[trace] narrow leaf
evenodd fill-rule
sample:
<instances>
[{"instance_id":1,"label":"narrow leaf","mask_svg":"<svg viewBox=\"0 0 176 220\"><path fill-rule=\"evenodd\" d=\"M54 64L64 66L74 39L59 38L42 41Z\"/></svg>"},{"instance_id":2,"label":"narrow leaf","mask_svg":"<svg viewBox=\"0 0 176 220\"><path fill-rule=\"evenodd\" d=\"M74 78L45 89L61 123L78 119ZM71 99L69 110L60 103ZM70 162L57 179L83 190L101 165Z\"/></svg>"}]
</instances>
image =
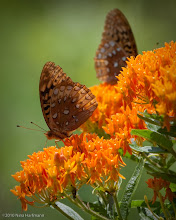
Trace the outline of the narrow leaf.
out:
<instances>
[{"instance_id":1,"label":"narrow leaf","mask_svg":"<svg viewBox=\"0 0 176 220\"><path fill-rule=\"evenodd\" d=\"M171 167L176 161L174 157L172 155L171 158L168 160L167 164L167 168Z\"/></svg>"},{"instance_id":2,"label":"narrow leaf","mask_svg":"<svg viewBox=\"0 0 176 220\"><path fill-rule=\"evenodd\" d=\"M171 149L173 145L173 144L171 140L167 138L163 135L159 133L150 131L151 130L139 129L133 129L131 132L132 135L136 135L144 138L150 141L155 143L161 147L163 149L167 150L171 150Z\"/></svg>"},{"instance_id":3,"label":"narrow leaf","mask_svg":"<svg viewBox=\"0 0 176 220\"><path fill-rule=\"evenodd\" d=\"M142 114L145 116L143 116L139 114L136 115L141 119L144 120L144 121L157 126L161 126L161 123L159 119L157 118L152 117L152 115L146 114Z\"/></svg>"},{"instance_id":4,"label":"narrow leaf","mask_svg":"<svg viewBox=\"0 0 176 220\"><path fill-rule=\"evenodd\" d=\"M162 128L158 129L158 132L163 134L168 135L172 137L176 137L176 126L172 126L171 125L170 130L169 132L166 128Z\"/></svg>"},{"instance_id":5,"label":"narrow leaf","mask_svg":"<svg viewBox=\"0 0 176 220\"><path fill-rule=\"evenodd\" d=\"M123 219L127 219L127 217L129 213L129 208L131 203L132 197L136 190L143 171L144 163L143 159L141 159L137 165L134 172L127 185L124 192L121 202L120 208L121 214Z\"/></svg>"},{"instance_id":6,"label":"narrow leaf","mask_svg":"<svg viewBox=\"0 0 176 220\"><path fill-rule=\"evenodd\" d=\"M160 217L156 215L156 217L153 215L151 211L147 208L146 208L140 207L142 208L138 208L139 215L141 218L141 220L158 220L159 218Z\"/></svg>"},{"instance_id":7,"label":"narrow leaf","mask_svg":"<svg viewBox=\"0 0 176 220\"><path fill-rule=\"evenodd\" d=\"M176 180L175 175L163 173L157 172L149 172L147 173L153 176L158 178L161 177L161 178L173 183L176 183Z\"/></svg>"},{"instance_id":8,"label":"narrow leaf","mask_svg":"<svg viewBox=\"0 0 176 220\"><path fill-rule=\"evenodd\" d=\"M60 213L64 212L62 213L67 213L65 214L71 218L68 219L80 220L84 220L80 215L71 208L68 206L60 202L55 202L55 204L62 212ZM55 209L54 205L53 206Z\"/></svg>"},{"instance_id":9,"label":"narrow leaf","mask_svg":"<svg viewBox=\"0 0 176 220\"><path fill-rule=\"evenodd\" d=\"M166 151L158 147L147 146L141 147L138 146L133 144L130 144L130 147L134 150L138 152L151 153L168 153Z\"/></svg>"}]
</instances>

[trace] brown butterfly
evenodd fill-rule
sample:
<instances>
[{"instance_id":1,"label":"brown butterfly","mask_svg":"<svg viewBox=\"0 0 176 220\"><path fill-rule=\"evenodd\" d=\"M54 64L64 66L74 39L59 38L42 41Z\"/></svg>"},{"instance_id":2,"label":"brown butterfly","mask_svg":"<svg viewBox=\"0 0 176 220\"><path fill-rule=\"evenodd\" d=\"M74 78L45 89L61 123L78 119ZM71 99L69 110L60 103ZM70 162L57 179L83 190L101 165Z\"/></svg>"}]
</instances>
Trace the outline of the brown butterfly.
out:
<instances>
[{"instance_id":1,"label":"brown butterfly","mask_svg":"<svg viewBox=\"0 0 176 220\"><path fill-rule=\"evenodd\" d=\"M55 66L55 63L51 62L47 62L44 66L41 74L39 86L40 99L43 115L48 126L50 131L46 132L45 134L48 139L53 139L60 140L70 136L71 132L76 129L88 119L92 114L98 105L95 97L87 87L78 83L72 81L71 78L66 75L60 66Z\"/></svg>"},{"instance_id":2,"label":"brown butterfly","mask_svg":"<svg viewBox=\"0 0 176 220\"><path fill-rule=\"evenodd\" d=\"M134 37L130 26L126 18L120 10L116 9L114 9L108 13L105 22L104 31L102 35L102 39L100 44L96 52L96 55L94 59L95 61L95 67L97 76L101 81L106 82L112 84L116 84L117 80L116 76L120 73L122 67L126 66L126 58L132 56L136 56L137 54L137 49Z\"/></svg>"}]
</instances>

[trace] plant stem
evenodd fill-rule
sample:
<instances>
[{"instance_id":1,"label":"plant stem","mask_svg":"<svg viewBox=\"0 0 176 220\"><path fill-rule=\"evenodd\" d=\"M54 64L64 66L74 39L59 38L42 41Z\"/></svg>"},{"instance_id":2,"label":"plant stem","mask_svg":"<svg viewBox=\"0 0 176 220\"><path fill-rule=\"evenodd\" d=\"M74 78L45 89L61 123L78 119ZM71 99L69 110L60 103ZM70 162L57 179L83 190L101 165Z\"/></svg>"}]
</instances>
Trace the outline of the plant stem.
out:
<instances>
[{"instance_id":1,"label":"plant stem","mask_svg":"<svg viewBox=\"0 0 176 220\"><path fill-rule=\"evenodd\" d=\"M73 218L68 215L64 212L63 213L62 209L60 209L54 202L52 205L55 209L61 213L66 217L71 220L75 220Z\"/></svg>"},{"instance_id":2,"label":"plant stem","mask_svg":"<svg viewBox=\"0 0 176 220\"><path fill-rule=\"evenodd\" d=\"M116 195L116 193L114 193L113 196L116 208L118 214L119 220L123 220L123 218L122 218L119 206Z\"/></svg>"},{"instance_id":3,"label":"plant stem","mask_svg":"<svg viewBox=\"0 0 176 220\"><path fill-rule=\"evenodd\" d=\"M176 209L173 201L172 200L172 204L175 215L175 220L176 218Z\"/></svg>"},{"instance_id":4,"label":"plant stem","mask_svg":"<svg viewBox=\"0 0 176 220\"><path fill-rule=\"evenodd\" d=\"M78 195L76 198L76 202L78 202L78 203L82 208L82 209L93 216L94 216L99 219L102 220L109 220L109 219L97 213L90 209L91 208L87 206L79 197Z\"/></svg>"},{"instance_id":5,"label":"plant stem","mask_svg":"<svg viewBox=\"0 0 176 220\"><path fill-rule=\"evenodd\" d=\"M145 153L141 153L142 156L145 157L146 160L155 167L160 170L163 170L163 168L149 158Z\"/></svg>"},{"instance_id":6,"label":"plant stem","mask_svg":"<svg viewBox=\"0 0 176 220\"><path fill-rule=\"evenodd\" d=\"M164 215L166 219L167 220L168 220L168 216L165 209L162 197L159 191L158 193L157 193L160 201L161 207L163 211Z\"/></svg>"},{"instance_id":7,"label":"plant stem","mask_svg":"<svg viewBox=\"0 0 176 220\"><path fill-rule=\"evenodd\" d=\"M154 216L156 218L159 220L161 219L165 220L162 218L158 218L158 216L154 213L149 205L147 196L145 194L144 199L146 204L148 208Z\"/></svg>"}]
</instances>

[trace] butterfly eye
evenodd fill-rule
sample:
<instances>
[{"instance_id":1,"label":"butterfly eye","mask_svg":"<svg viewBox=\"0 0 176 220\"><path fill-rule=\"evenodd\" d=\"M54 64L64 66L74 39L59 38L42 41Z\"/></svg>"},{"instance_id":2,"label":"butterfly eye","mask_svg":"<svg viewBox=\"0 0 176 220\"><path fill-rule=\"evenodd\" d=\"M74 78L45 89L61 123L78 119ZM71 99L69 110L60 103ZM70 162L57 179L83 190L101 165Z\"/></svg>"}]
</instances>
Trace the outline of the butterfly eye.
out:
<instances>
[{"instance_id":1,"label":"butterfly eye","mask_svg":"<svg viewBox=\"0 0 176 220\"><path fill-rule=\"evenodd\" d=\"M94 59L95 61L95 67L97 78L99 78L101 81L106 82L112 84L116 84L117 80L116 76L119 75L119 74L122 69L122 67L126 66L126 61L127 57L134 56L138 55L137 54L137 49L134 37L130 26L126 18L120 10L116 9L114 9L108 13L105 22L104 29L104 33L103 31L101 42L96 52L96 55Z\"/></svg>"}]
</instances>

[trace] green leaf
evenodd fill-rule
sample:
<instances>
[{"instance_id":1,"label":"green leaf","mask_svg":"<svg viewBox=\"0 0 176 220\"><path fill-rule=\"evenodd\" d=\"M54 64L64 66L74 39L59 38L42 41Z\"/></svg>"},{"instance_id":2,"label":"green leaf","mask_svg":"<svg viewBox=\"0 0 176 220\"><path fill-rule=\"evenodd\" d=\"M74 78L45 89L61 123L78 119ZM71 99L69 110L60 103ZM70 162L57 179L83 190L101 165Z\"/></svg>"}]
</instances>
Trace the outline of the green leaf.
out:
<instances>
[{"instance_id":1,"label":"green leaf","mask_svg":"<svg viewBox=\"0 0 176 220\"><path fill-rule=\"evenodd\" d=\"M159 215L158 217L155 213L156 217L153 215L151 211L147 208L139 207L141 208L138 208L139 215L141 218L141 220L158 220L159 219Z\"/></svg>"},{"instance_id":2,"label":"green leaf","mask_svg":"<svg viewBox=\"0 0 176 220\"><path fill-rule=\"evenodd\" d=\"M130 147L134 150L138 152L151 153L168 153L166 151L158 147L147 146L141 147L138 146L134 144L130 144Z\"/></svg>"},{"instance_id":3,"label":"green leaf","mask_svg":"<svg viewBox=\"0 0 176 220\"><path fill-rule=\"evenodd\" d=\"M60 209L58 209L52 205L52 206L62 213L64 215L65 212L66 214L67 215L69 219L78 220L84 220L80 215L71 208L68 206L60 202L55 202L55 205Z\"/></svg>"},{"instance_id":4,"label":"green leaf","mask_svg":"<svg viewBox=\"0 0 176 220\"><path fill-rule=\"evenodd\" d=\"M172 141L163 135L159 133L148 130L142 129L133 129L131 132L132 135L136 135L144 138L158 145L163 149L165 150L169 150L170 151L173 145Z\"/></svg>"},{"instance_id":5,"label":"green leaf","mask_svg":"<svg viewBox=\"0 0 176 220\"><path fill-rule=\"evenodd\" d=\"M167 164L167 168L171 167L176 161L174 157L175 156L170 156L172 157L168 160Z\"/></svg>"},{"instance_id":6,"label":"green leaf","mask_svg":"<svg viewBox=\"0 0 176 220\"><path fill-rule=\"evenodd\" d=\"M172 137L176 137L176 125L170 127L170 131L167 130L167 128L159 128L158 131L160 133L171 136Z\"/></svg>"},{"instance_id":7,"label":"green leaf","mask_svg":"<svg viewBox=\"0 0 176 220\"><path fill-rule=\"evenodd\" d=\"M146 122L146 124L149 124L147 125L152 124L157 126L161 126L162 124L162 119L159 115L159 118L158 116L153 114L153 115L146 113L140 113L144 115L143 116L139 114L137 114L138 117Z\"/></svg>"},{"instance_id":8,"label":"green leaf","mask_svg":"<svg viewBox=\"0 0 176 220\"><path fill-rule=\"evenodd\" d=\"M146 207L146 204L144 200L132 200L131 203L131 208L142 207Z\"/></svg>"},{"instance_id":9,"label":"green leaf","mask_svg":"<svg viewBox=\"0 0 176 220\"><path fill-rule=\"evenodd\" d=\"M132 197L136 190L141 177L144 165L144 162L142 158L137 165L132 176L129 181L126 187L121 201L120 208L121 214L123 219L127 219L127 217L129 213L129 208L131 203Z\"/></svg>"},{"instance_id":10,"label":"green leaf","mask_svg":"<svg viewBox=\"0 0 176 220\"><path fill-rule=\"evenodd\" d=\"M149 172L147 173L153 176L158 178L161 177L161 178L173 183L176 183L176 175L172 174L168 174L159 172Z\"/></svg>"},{"instance_id":11,"label":"green leaf","mask_svg":"<svg viewBox=\"0 0 176 220\"><path fill-rule=\"evenodd\" d=\"M131 208L143 207L147 207L147 206L144 200L132 200L131 203ZM160 202L159 201L155 201L155 202L153 205L152 202L149 202L149 204L151 208L155 208L160 207Z\"/></svg>"},{"instance_id":12,"label":"green leaf","mask_svg":"<svg viewBox=\"0 0 176 220\"><path fill-rule=\"evenodd\" d=\"M176 192L176 184L175 183L171 183L170 186L169 186L172 192Z\"/></svg>"},{"instance_id":13,"label":"green leaf","mask_svg":"<svg viewBox=\"0 0 176 220\"><path fill-rule=\"evenodd\" d=\"M99 213L99 214L108 218L107 212L104 208L99 202L95 202L93 203L89 202L89 207L94 211L97 213ZM90 217L95 220L96 219L98 219L94 216ZM88 202L84 202L85 204Z\"/></svg>"}]
</instances>

